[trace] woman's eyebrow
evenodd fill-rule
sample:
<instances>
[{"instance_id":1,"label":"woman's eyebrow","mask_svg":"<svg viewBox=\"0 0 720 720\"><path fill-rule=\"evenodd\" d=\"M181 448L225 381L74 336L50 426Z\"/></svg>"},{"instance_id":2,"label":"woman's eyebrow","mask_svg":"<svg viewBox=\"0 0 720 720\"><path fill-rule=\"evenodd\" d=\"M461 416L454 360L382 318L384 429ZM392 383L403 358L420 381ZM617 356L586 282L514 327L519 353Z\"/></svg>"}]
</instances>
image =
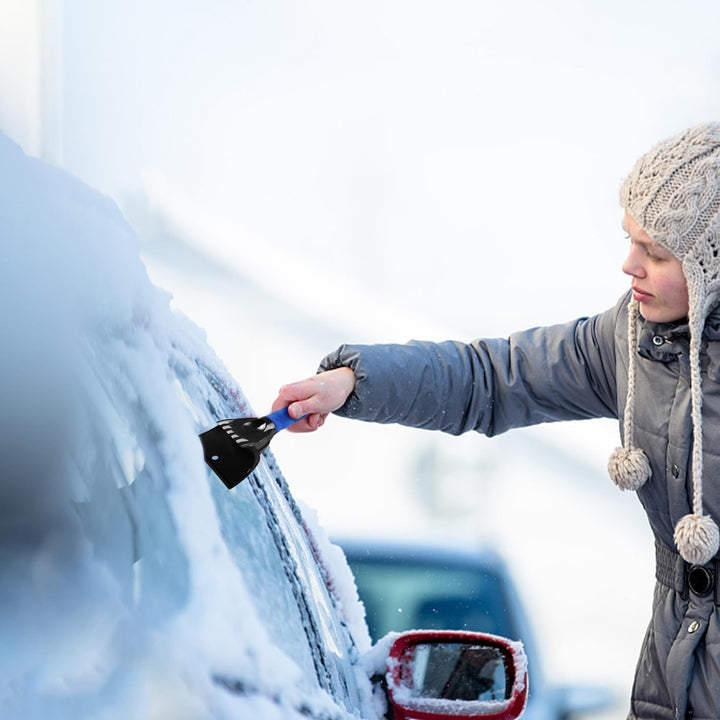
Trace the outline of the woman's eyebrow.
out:
<instances>
[{"instance_id":1,"label":"woman's eyebrow","mask_svg":"<svg viewBox=\"0 0 720 720\"><path fill-rule=\"evenodd\" d=\"M633 244L637 244L642 245L648 247L652 247L665 248L661 244L649 237L645 238L633 238L625 227L624 222L621 222L621 227Z\"/></svg>"}]
</instances>

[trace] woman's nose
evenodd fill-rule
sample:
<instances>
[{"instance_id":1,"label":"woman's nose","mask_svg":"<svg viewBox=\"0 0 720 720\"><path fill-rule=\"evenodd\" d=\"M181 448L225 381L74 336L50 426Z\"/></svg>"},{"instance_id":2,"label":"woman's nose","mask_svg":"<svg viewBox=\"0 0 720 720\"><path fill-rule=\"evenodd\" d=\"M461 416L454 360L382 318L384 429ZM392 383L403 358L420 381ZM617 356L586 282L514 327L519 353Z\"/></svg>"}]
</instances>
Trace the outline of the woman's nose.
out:
<instances>
[{"instance_id":1,"label":"woman's nose","mask_svg":"<svg viewBox=\"0 0 720 720\"><path fill-rule=\"evenodd\" d=\"M645 276L645 271L644 267L633 248L631 248L625 260L622 265L622 271L626 274L635 277L641 278Z\"/></svg>"}]
</instances>

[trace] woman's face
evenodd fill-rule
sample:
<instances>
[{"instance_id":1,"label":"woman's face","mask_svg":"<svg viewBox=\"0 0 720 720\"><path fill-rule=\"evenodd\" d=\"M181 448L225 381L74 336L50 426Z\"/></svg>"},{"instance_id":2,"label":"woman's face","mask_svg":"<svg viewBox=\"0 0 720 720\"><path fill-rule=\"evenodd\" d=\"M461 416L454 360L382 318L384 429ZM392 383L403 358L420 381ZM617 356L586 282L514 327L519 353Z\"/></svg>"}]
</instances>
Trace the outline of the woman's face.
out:
<instances>
[{"instance_id":1,"label":"woman's face","mask_svg":"<svg viewBox=\"0 0 720 720\"><path fill-rule=\"evenodd\" d=\"M681 261L652 239L626 211L623 221L623 227L631 243L628 255L621 269L632 278L631 284L634 298L638 301L640 312L645 319L654 322L674 322L686 318L688 313L688 298L687 285L682 269Z\"/></svg>"}]
</instances>

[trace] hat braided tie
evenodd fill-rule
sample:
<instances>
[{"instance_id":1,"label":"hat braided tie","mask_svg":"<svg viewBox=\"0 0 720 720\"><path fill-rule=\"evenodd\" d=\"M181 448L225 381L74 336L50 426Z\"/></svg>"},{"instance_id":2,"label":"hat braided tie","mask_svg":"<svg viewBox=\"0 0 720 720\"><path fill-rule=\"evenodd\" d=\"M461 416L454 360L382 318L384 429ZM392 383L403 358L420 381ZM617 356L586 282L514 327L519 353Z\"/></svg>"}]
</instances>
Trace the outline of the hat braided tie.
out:
<instances>
[{"instance_id":1,"label":"hat braided tie","mask_svg":"<svg viewBox=\"0 0 720 720\"><path fill-rule=\"evenodd\" d=\"M693 489L693 512L681 518L676 525L673 538L679 553L689 564L704 565L713 558L720 547L720 532L713 518L704 514L702 500L703 470L702 403L702 380L700 368L700 352L704 315L695 308L691 311L690 355L692 416L693 436L692 459ZM704 297L704 283L700 273L689 268L686 271L688 293L699 299Z\"/></svg>"},{"instance_id":2,"label":"hat braided tie","mask_svg":"<svg viewBox=\"0 0 720 720\"><path fill-rule=\"evenodd\" d=\"M627 398L623 423L624 446L618 447L611 455L608 462L608 472L612 481L623 491L637 491L651 476L651 469L649 461L643 450L634 446L634 409L638 304L635 300L631 300L628 310L628 343L629 353Z\"/></svg>"}]
</instances>

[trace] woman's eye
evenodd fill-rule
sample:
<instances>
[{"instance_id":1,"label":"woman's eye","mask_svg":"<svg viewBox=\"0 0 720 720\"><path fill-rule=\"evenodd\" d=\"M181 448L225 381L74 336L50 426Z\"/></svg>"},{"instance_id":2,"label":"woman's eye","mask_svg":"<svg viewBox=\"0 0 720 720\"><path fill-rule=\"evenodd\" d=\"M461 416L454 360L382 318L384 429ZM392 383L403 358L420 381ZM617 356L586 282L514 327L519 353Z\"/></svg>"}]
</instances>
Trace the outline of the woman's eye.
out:
<instances>
[{"instance_id":1,"label":"woman's eye","mask_svg":"<svg viewBox=\"0 0 720 720\"><path fill-rule=\"evenodd\" d=\"M665 262L668 258L663 255L655 254L651 249L647 249L647 257L653 262Z\"/></svg>"}]
</instances>

